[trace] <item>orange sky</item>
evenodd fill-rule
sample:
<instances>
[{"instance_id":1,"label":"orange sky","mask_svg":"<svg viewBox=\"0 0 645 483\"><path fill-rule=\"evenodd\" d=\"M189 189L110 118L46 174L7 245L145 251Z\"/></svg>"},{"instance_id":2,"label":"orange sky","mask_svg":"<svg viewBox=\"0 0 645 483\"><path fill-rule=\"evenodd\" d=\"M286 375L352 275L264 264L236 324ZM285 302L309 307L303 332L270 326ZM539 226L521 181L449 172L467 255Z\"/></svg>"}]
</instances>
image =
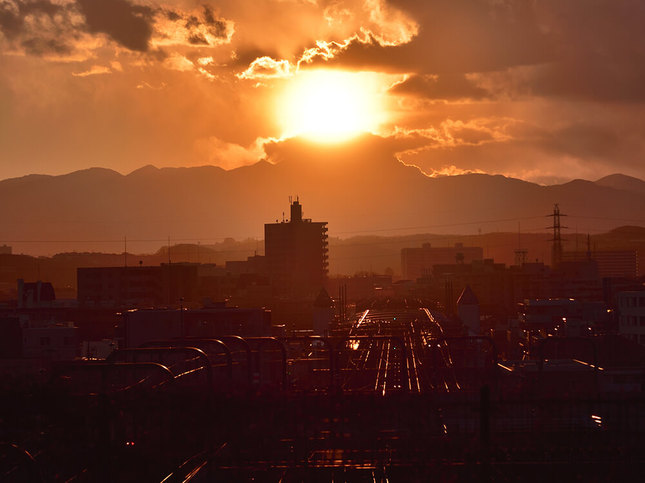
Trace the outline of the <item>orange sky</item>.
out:
<instances>
[{"instance_id":1,"label":"orange sky","mask_svg":"<svg viewBox=\"0 0 645 483\"><path fill-rule=\"evenodd\" d=\"M218 165L228 169L265 158L264 144L298 134L294 126L313 125L306 112L328 107L332 116L362 95L360 127L397 142L399 158L429 174L479 171L504 174L545 183L580 177L593 180L617 171L645 179L645 3L626 0L354 0L203 0L153 1L125 0L0 0L0 179L35 173L59 174L96 165L127 173L147 164L162 166ZM319 85L295 96L306 75L329 68L352 74L359 88L342 97L337 108ZM342 111L338 123L356 114ZM293 106L305 106L305 115Z\"/></svg>"}]
</instances>

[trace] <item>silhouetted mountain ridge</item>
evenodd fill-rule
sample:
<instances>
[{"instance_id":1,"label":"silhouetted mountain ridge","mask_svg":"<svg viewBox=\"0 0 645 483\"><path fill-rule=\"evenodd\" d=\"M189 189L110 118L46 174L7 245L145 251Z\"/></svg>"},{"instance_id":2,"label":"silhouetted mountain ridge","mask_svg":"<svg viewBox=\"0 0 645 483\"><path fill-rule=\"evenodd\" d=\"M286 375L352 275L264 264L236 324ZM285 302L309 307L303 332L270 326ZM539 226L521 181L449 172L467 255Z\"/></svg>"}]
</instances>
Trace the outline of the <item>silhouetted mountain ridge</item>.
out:
<instances>
[{"instance_id":1,"label":"silhouetted mountain ridge","mask_svg":"<svg viewBox=\"0 0 645 483\"><path fill-rule=\"evenodd\" d=\"M520 221L522 231L543 231L551 220L547 217L555 202L559 204L569 226L581 233L606 231L624 224L645 224L645 193L605 185L612 183L577 180L562 185L544 186L500 175L474 174L428 178L418 168L399 163L383 141L366 138L357 146L312 148L311 143L287 141L268 148L266 161L228 171L214 166L187 168L159 168L149 165L124 175L108 169L93 168L59 176L34 175L0 181L0 212L3 220L0 242L15 245L15 252L44 253L77 250L119 251L123 239L127 235L131 251L143 252L156 250L169 236L173 242L210 242L225 238L263 237L263 225L289 215L288 196L300 196L306 218L329 222L330 235L344 237L362 234L402 234L418 232L475 234L479 232L516 231Z\"/></svg>"},{"instance_id":2,"label":"silhouetted mountain ridge","mask_svg":"<svg viewBox=\"0 0 645 483\"><path fill-rule=\"evenodd\" d=\"M640 179L622 174L612 174L597 180L595 183L602 186L645 194L645 181Z\"/></svg>"}]
</instances>

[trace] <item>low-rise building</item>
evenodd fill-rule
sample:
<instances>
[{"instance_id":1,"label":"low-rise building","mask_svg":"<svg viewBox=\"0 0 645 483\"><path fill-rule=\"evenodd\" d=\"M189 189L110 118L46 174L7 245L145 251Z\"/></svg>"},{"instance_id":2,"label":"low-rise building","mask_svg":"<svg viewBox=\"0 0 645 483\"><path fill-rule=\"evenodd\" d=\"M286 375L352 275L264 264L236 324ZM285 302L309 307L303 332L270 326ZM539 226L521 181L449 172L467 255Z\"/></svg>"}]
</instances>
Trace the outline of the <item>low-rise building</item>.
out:
<instances>
[{"instance_id":1,"label":"low-rise building","mask_svg":"<svg viewBox=\"0 0 645 483\"><path fill-rule=\"evenodd\" d=\"M123 341L118 345L122 347L137 347L146 341L184 337L216 338L218 336L234 335L251 337L272 335L271 312L260 308L247 308L217 306L193 310L185 309L176 310L160 309L153 309L131 310L123 313L122 330Z\"/></svg>"},{"instance_id":2,"label":"low-rise building","mask_svg":"<svg viewBox=\"0 0 645 483\"><path fill-rule=\"evenodd\" d=\"M617 306L618 328L619 334L645 346L645 290L640 291L631 291L621 292L616 295Z\"/></svg>"},{"instance_id":3,"label":"low-rise building","mask_svg":"<svg viewBox=\"0 0 645 483\"><path fill-rule=\"evenodd\" d=\"M452 247L434 247L429 243L424 243L421 247L405 248L401 249L401 262L403 278L413 280L430 275L436 265L442 265L460 263L469 264L474 261L483 259L483 249L480 247L466 247L461 243L457 243Z\"/></svg>"}]
</instances>

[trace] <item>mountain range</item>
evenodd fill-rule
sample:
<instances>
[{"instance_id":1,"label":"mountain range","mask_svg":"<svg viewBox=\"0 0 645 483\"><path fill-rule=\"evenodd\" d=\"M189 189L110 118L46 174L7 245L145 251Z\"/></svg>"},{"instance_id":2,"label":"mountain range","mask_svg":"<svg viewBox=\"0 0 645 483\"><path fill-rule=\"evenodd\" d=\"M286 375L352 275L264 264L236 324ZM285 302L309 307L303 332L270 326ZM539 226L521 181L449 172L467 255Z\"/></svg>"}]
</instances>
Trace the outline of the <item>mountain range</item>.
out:
<instances>
[{"instance_id":1,"label":"mountain range","mask_svg":"<svg viewBox=\"0 0 645 483\"><path fill-rule=\"evenodd\" d=\"M548 217L557 202L565 217L561 223L569 228L563 231L594 234L624 225L645 225L645 181L616 173L595 181L575 180L564 184L545 186L499 175L473 174L438 177L428 177L416 167L403 164L371 139L348 146L319 146L314 149L306 141L292 140L259 163L227 171L215 166L159 169L149 165L125 175L109 169L92 168L58 176L32 175L0 181L0 242L13 246L15 252L46 254L72 250L122 252L125 244L130 252L151 252L168 243L197 242L206 244L229 237L238 239L263 237L263 224L288 219L289 196L299 197L306 218L328 222L330 236L343 238L366 234L399 235L414 233L469 234L506 231L546 232L553 220Z\"/></svg>"}]
</instances>

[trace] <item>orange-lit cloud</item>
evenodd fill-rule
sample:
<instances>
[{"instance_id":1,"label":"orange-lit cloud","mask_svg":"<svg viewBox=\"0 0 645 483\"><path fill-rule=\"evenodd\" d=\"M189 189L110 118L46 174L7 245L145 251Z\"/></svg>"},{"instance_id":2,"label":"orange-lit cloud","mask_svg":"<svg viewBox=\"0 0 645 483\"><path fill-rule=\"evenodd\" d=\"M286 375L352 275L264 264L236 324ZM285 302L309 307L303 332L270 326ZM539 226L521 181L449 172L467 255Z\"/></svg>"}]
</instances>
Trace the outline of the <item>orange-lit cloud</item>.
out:
<instances>
[{"instance_id":1,"label":"orange-lit cloud","mask_svg":"<svg viewBox=\"0 0 645 483\"><path fill-rule=\"evenodd\" d=\"M258 139L249 146L242 146L238 144L226 142L215 137L211 137L204 139L200 139L195 142L195 150L199 156L203 158L205 163L220 167L228 170L253 164L265 157L264 144L271 140Z\"/></svg>"},{"instance_id":2,"label":"orange-lit cloud","mask_svg":"<svg viewBox=\"0 0 645 483\"><path fill-rule=\"evenodd\" d=\"M294 69L288 60L276 60L268 56L264 56L256 59L252 62L246 70L236 75L241 79L264 79L283 78L288 77L294 73Z\"/></svg>"},{"instance_id":3,"label":"orange-lit cloud","mask_svg":"<svg viewBox=\"0 0 645 483\"><path fill-rule=\"evenodd\" d=\"M72 73L73 76L80 77L85 77L93 75L107 74L112 72L110 68L106 66L102 66L94 65L89 70L81 72L76 73Z\"/></svg>"}]
</instances>

